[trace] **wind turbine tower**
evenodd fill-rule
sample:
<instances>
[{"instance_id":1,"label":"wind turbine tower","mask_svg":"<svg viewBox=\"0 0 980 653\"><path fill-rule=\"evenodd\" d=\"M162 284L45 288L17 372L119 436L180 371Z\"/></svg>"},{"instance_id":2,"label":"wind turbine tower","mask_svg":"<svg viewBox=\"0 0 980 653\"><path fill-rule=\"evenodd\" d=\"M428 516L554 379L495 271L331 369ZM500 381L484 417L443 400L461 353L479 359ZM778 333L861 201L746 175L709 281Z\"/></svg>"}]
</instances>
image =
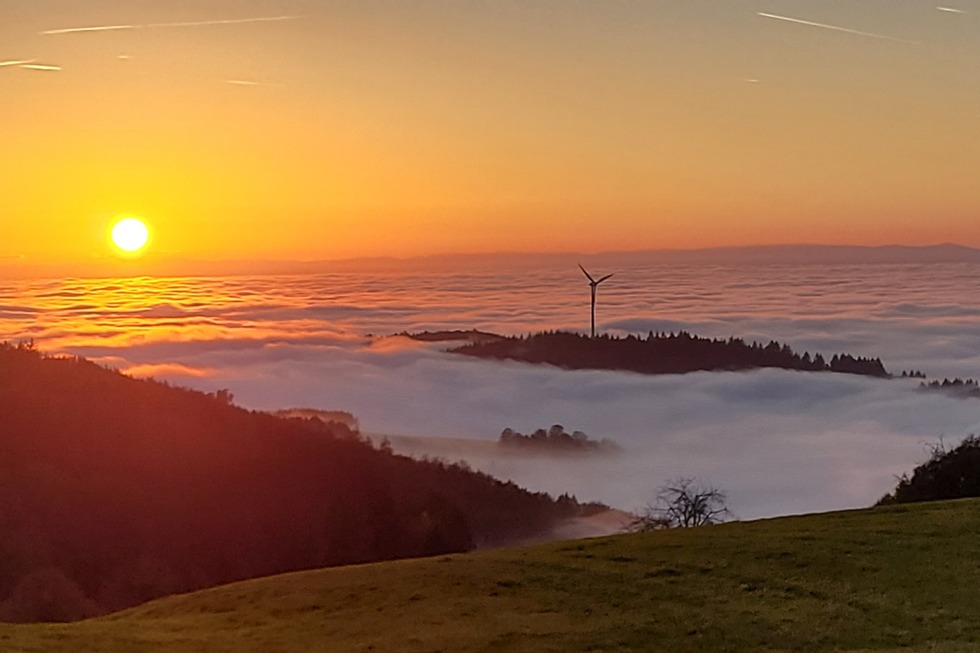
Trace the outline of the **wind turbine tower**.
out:
<instances>
[{"instance_id":1,"label":"wind turbine tower","mask_svg":"<svg viewBox=\"0 0 980 653\"><path fill-rule=\"evenodd\" d=\"M591 337L595 338L596 333L595 326L595 316L596 294L598 285L613 276L613 274L609 274L598 279L599 280L594 279L584 267L580 264L577 264L589 281L591 293Z\"/></svg>"}]
</instances>

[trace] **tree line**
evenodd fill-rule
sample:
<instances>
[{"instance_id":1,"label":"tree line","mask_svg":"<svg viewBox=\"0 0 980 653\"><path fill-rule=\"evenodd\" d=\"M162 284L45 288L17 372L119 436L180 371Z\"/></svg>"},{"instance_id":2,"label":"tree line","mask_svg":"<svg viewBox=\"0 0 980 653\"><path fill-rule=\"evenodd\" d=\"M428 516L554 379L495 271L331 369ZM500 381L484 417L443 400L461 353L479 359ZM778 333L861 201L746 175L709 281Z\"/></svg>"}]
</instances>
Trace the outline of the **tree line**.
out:
<instances>
[{"instance_id":1,"label":"tree line","mask_svg":"<svg viewBox=\"0 0 980 653\"><path fill-rule=\"evenodd\" d=\"M927 383L922 381L919 387L925 390L946 392L961 397L980 397L980 383L974 379L966 378L968 379L955 378L951 380L945 377L942 381L934 380Z\"/></svg>"},{"instance_id":2,"label":"tree line","mask_svg":"<svg viewBox=\"0 0 980 653\"><path fill-rule=\"evenodd\" d=\"M547 451L560 452L593 452L618 450L619 446L609 439L593 440L586 433L576 430L569 434L561 424L554 424L547 431L541 427L529 434L524 434L509 427L504 429L498 439L498 444L502 447L515 450Z\"/></svg>"}]
</instances>

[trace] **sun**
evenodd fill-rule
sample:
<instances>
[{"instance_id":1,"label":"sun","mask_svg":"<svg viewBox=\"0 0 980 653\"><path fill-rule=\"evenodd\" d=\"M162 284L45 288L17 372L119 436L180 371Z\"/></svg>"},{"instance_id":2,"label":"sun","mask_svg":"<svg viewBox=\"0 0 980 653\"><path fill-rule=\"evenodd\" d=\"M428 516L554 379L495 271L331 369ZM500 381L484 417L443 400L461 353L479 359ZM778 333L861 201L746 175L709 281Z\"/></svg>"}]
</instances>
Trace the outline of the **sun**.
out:
<instances>
[{"instance_id":1,"label":"sun","mask_svg":"<svg viewBox=\"0 0 980 653\"><path fill-rule=\"evenodd\" d=\"M134 255L140 253L145 247L149 239L149 230L147 226L142 220L131 217L127 217L116 222L111 229L111 239L114 245L125 254Z\"/></svg>"}]
</instances>

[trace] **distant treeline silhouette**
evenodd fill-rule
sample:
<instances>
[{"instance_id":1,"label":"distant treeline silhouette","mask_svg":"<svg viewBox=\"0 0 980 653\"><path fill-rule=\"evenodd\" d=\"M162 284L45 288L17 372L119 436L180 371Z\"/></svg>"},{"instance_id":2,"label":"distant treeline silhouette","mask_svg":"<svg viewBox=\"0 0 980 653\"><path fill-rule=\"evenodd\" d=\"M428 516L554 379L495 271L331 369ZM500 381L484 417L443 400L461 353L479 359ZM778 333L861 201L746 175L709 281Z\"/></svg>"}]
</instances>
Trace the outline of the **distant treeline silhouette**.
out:
<instances>
[{"instance_id":1,"label":"distant treeline silhouette","mask_svg":"<svg viewBox=\"0 0 980 653\"><path fill-rule=\"evenodd\" d=\"M879 359L856 357L846 354L836 354L828 361L820 354L797 354L787 345L772 341L765 345L755 342L749 344L740 338L710 339L693 335L685 331L670 333L651 332L645 338L632 335L621 337L602 335L595 338L580 334L560 331L549 331L528 336L506 337L469 343L449 350L455 353L486 358L509 359L535 363L546 363L569 369L612 369L654 374L683 373L704 370L742 370L768 367L795 370L837 372L882 377L890 376Z\"/></svg>"},{"instance_id":2,"label":"distant treeline silhouette","mask_svg":"<svg viewBox=\"0 0 980 653\"><path fill-rule=\"evenodd\" d=\"M498 441L500 446L516 450L563 452L587 452L614 451L619 450L618 445L608 439L592 440L583 431L575 431L571 434L567 433L562 425L556 423L547 430L540 428L527 435L514 430L508 427L503 430Z\"/></svg>"},{"instance_id":3,"label":"distant treeline silhouette","mask_svg":"<svg viewBox=\"0 0 980 653\"><path fill-rule=\"evenodd\" d=\"M956 378L952 380L945 378L941 381L936 380L920 383L920 388L927 390L944 392L961 397L971 397L980 398L980 382L973 379L965 379Z\"/></svg>"},{"instance_id":4,"label":"distant treeline silhouette","mask_svg":"<svg viewBox=\"0 0 980 653\"><path fill-rule=\"evenodd\" d=\"M573 498L534 494L458 464L415 460L374 448L345 422L297 417L287 419L236 407L228 391L206 394L151 380L138 380L80 358L44 356L31 343L16 345L0 344L0 620L71 620L126 607L163 595L292 570L463 551L478 545L500 545L543 534L560 521L599 507L581 505Z\"/></svg>"}]
</instances>

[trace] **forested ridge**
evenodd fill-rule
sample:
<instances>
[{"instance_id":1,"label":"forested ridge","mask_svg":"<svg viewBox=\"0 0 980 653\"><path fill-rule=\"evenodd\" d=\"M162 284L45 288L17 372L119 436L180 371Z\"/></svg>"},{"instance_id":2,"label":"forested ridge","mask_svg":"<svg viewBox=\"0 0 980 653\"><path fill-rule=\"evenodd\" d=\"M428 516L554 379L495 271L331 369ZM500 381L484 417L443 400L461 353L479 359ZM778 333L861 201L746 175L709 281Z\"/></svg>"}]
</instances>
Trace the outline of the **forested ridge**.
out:
<instances>
[{"instance_id":1,"label":"forested ridge","mask_svg":"<svg viewBox=\"0 0 980 653\"><path fill-rule=\"evenodd\" d=\"M298 418L287 419L236 407L227 391L209 394L127 376L80 358L44 356L29 345L0 344L0 620L68 620L121 608L160 596L257 576L308 568L461 551L480 545L499 545L542 534L561 520L590 509L565 496L558 501L457 465L409 459L374 447L344 423Z\"/></svg>"},{"instance_id":2,"label":"forested ridge","mask_svg":"<svg viewBox=\"0 0 980 653\"><path fill-rule=\"evenodd\" d=\"M848 354L835 354L828 360L820 354L796 353L787 345L772 341L765 345L733 337L726 340L705 338L682 331L678 333L649 333L647 337L630 336L622 337L603 335L592 338L583 334L560 331L552 331L523 336L479 340L451 349L455 353L485 358L509 359L535 363L546 363L569 369L611 369L653 374L680 373L705 370L740 370L770 367L806 371L826 371L885 377L890 376L878 358L855 357Z\"/></svg>"}]
</instances>

